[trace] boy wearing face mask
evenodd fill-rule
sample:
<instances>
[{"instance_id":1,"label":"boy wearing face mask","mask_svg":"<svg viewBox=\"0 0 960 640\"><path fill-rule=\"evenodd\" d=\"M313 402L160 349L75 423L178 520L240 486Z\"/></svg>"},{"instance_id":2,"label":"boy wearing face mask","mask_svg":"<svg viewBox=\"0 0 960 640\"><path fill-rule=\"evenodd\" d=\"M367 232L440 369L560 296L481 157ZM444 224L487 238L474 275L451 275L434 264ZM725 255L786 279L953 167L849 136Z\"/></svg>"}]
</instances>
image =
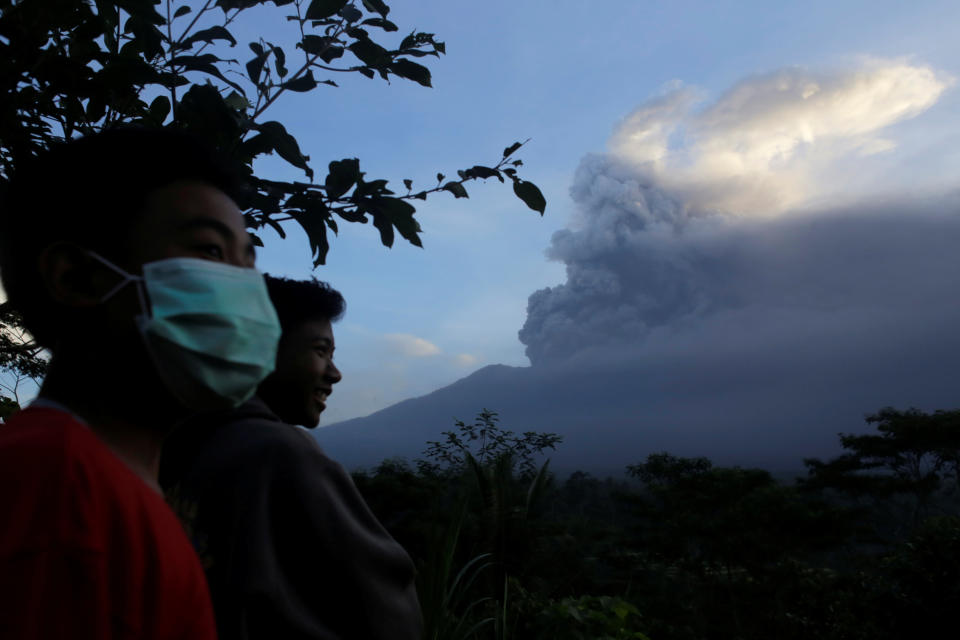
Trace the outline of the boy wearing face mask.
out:
<instances>
[{"instance_id":1,"label":"boy wearing face mask","mask_svg":"<svg viewBox=\"0 0 960 640\"><path fill-rule=\"evenodd\" d=\"M173 434L165 447L160 481L179 500L206 564L221 639L313 638L319 640L419 640L421 629L420 611L414 586L414 567L408 555L388 534L367 507L346 470L325 455L310 434L294 425L314 428L341 374L333 360L335 345L331 324L344 312L344 298L325 283L314 280L300 281L266 276L267 287L283 328L274 371L261 383L256 397L235 411L195 418Z\"/></svg>"},{"instance_id":2,"label":"boy wearing face mask","mask_svg":"<svg viewBox=\"0 0 960 640\"><path fill-rule=\"evenodd\" d=\"M0 274L11 305L21 312L26 327L51 354L49 370L36 401L0 427L0 601L0 638L127 638L152 639L215 638L214 622L202 569L180 524L163 500L157 480L161 442L174 424L198 410L234 406L248 398L271 368L279 330L260 274L254 270L254 251L235 200L236 185L213 153L190 137L169 131L116 130L63 144L19 168L6 188L0 209ZM255 353L248 342L251 335L258 335Z\"/></svg>"}]
</instances>

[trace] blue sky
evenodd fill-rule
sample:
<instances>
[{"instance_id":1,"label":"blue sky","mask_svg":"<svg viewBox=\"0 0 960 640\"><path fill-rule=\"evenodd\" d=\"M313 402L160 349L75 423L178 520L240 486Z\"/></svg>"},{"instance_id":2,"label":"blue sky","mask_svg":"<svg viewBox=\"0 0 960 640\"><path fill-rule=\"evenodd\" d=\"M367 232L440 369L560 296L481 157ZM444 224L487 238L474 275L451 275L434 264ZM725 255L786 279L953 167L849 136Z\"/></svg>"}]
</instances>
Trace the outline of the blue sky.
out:
<instances>
[{"instance_id":1,"label":"blue sky","mask_svg":"<svg viewBox=\"0 0 960 640\"><path fill-rule=\"evenodd\" d=\"M862 120L874 124L860 137L841 130L858 123L823 119L815 144L802 144L786 165L771 161L753 178L778 197L789 186L796 206L837 205L870 197L924 195L956 189L960 149L956 79L960 77L960 46L954 30L960 19L960 2L778 2L491 0L483 4L420 0L392 3L391 19L400 26L399 37L413 29L436 33L447 45L447 56L430 61L433 89L398 80L390 84L353 75L336 77L341 88L320 87L307 94L288 94L266 113L293 131L321 177L329 160L358 156L367 175L388 178L399 191L404 177L424 186L434 184L434 174L497 161L505 145L531 137L523 151L524 177L539 185L549 202L544 218L529 210L500 183L470 184L468 201L441 194L417 205L425 249L402 243L386 250L372 226L342 223L325 265L314 271L306 238L292 226L285 241L266 230L259 265L263 270L292 277L318 276L340 289L348 300L348 314L336 327L338 365L345 374L324 417L324 424L362 415L450 383L487 364L528 365L518 333L527 318L527 298L536 290L566 282L565 264L545 257L554 233L579 223L570 190L585 155L606 152L640 130L630 118L654 103L690 94L699 100L688 111L650 121L671 131L662 160L622 147L623 156L656 165L654 180L690 198L692 192L720 197L730 175L715 171L716 147L725 145L731 127L713 126L695 114L732 108L728 95L761 91L763 83L792 68L837 90L825 94L852 105L873 90ZM293 24L282 18L288 8L257 8L231 27L241 44L223 53L247 60L246 42L262 37L284 45L295 62ZM303 179L298 171L271 157L257 167L267 177ZM791 117L791 108L754 100L754 108ZM876 112L904 100L909 113L885 118ZM892 70L896 83L885 95L882 72ZM754 112L743 120L761 123L763 114Z\"/></svg>"},{"instance_id":2,"label":"blue sky","mask_svg":"<svg viewBox=\"0 0 960 640\"><path fill-rule=\"evenodd\" d=\"M341 86L288 97L276 105L271 116L289 125L320 172L327 160L358 156L369 175L432 185L434 174L496 161L502 148L515 140L532 138L522 153L527 178L539 184L549 203L542 219L498 183L473 185L469 201L441 195L418 205L425 249L398 243L390 250L383 248L371 226L342 224L325 265L312 273L344 292L349 313L337 327L338 363L345 375L324 418L325 423L360 415L447 384L488 363L528 364L516 333L525 321L527 298L535 290L564 281L564 267L543 255L553 233L567 225L575 208L568 194L575 171L585 153L605 151L612 132L636 107L678 85L695 88L706 102L714 101L735 84L753 76L797 65L814 72L860 68L867 59L900 60L935 70L947 85L960 74L960 49L954 31L960 17L960 4L949 2L778 2L492 1L481 5L423 0L413 3L394 2L390 18L402 28L434 32L447 43L447 55L431 63L434 89L396 81L391 85L358 77L337 78ZM896 150L871 161L870 176L859 181L858 188L897 183L910 188L954 185L960 136L956 91L949 87L921 115L896 122L883 133L896 141ZM283 242L267 231L259 265L266 271L300 278L311 274L308 244L295 228ZM267 161L260 169L274 175L296 175L280 162ZM242 43L255 35L239 24L235 32ZM856 177L858 165L847 162L843 167ZM280 40L285 24L271 36Z\"/></svg>"}]
</instances>

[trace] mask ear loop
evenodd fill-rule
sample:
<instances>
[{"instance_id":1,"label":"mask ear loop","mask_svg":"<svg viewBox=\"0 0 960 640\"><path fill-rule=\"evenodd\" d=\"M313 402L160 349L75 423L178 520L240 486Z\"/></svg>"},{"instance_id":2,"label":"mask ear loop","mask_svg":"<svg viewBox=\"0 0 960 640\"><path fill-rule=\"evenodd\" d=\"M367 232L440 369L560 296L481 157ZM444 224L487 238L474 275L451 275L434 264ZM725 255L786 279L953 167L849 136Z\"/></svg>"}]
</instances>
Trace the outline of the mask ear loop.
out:
<instances>
[{"instance_id":1,"label":"mask ear loop","mask_svg":"<svg viewBox=\"0 0 960 640\"><path fill-rule=\"evenodd\" d=\"M132 282L137 283L136 289L141 309L145 315L150 316L150 309L146 302L143 287L138 285L144 278L129 273L114 264L93 251L87 251L88 255L94 258L121 276L121 280L101 298L100 303L104 303L110 299L126 286Z\"/></svg>"}]
</instances>

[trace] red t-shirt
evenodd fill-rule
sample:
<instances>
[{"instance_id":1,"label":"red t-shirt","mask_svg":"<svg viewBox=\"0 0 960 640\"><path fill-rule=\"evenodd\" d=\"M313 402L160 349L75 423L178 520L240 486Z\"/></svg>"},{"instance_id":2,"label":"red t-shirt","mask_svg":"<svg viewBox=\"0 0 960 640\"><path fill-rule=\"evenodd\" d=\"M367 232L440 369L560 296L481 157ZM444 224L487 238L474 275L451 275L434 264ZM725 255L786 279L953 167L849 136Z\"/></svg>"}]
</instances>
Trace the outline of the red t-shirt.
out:
<instances>
[{"instance_id":1,"label":"red t-shirt","mask_svg":"<svg viewBox=\"0 0 960 640\"><path fill-rule=\"evenodd\" d=\"M60 638L80 639L203 640L217 636L209 596L202 568L180 524L159 494L142 481L85 426L66 412L45 408L25 409L0 426L0 638L6 640Z\"/></svg>"}]
</instances>

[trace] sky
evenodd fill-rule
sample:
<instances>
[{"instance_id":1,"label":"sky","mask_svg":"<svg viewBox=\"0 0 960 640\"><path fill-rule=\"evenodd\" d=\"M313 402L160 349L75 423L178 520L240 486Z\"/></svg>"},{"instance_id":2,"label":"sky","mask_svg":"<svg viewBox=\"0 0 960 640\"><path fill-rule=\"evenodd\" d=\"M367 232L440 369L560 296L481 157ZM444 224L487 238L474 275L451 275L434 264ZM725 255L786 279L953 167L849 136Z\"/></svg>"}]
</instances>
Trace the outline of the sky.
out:
<instances>
[{"instance_id":1,"label":"sky","mask_svg":"<svg viewBox=\"0 0 960 640\"><path fill-rule=\"evenodd\" d=\"M343 291L349 312L336 327L338 364L345 374L324 417L324 423L361 415L441 387L487 364L528 365L543 343L559 344L558 357L595 345L598 334L636 339L635 311L592 324L574 315L563 319L582 331L544 330L543 304L526 311L531 294L552 286L554 303L572 288L566 276L586 236L604 236L604 222L593 214L604 197L588 185L611 175L653 188L685 218L707 221L679 246L643 237L636 250L662 249L663 261L637 259L631 270L703 256L702 275L714 273L719 259L740 250L726 276L698 293L708 306L723 296L738 298L739 309L765 305L769 315L790 307L770 304L771 292L804 281L809 244L790 247L798 225L828 254L833 237L858 236L860 211L868 201L888 208L883 233L899 235L912 228L891 203L948 197L955 184L960 139L955 78L960 76L960 48L950 28L960 16L956 3L834 2L487 2L483 6L425 1L394 5L390 16L398 25L433 32L447 43L447 55L431 64L434 88L352 79L325 93L292 97L272 114L290 125L306 152L317 158L359 157L368 174L429 185L434 174L496 160L507 143L531 138L521 154L526 178L541 186L549 205L542 219L497 183L472 185L470 200L439 197L418 205L425 249L402 245L383 249L372 227L343 224L325 265L312 273ZM310 275L307 243L294 232L284 241L268 240L259 263L267 271L298 277ZM868 259L823 295L810 277L807 308L825 304L816 297L856 299L857 309L869 309L878 295L863 280L878 277ZM924 249L911 245L889 269L905 274L898 287L911 290L911 268L936 272L937 264L913 265ZM662 310L659 327L675 326L697 309ZM566 302L595 317L594 301L572 297ZM748 268L759 260L768 270L765 277ZM837 270L844 271L843 254L831 252ZM586 263L610 256L598 247ZM928 217L938 217L942 206L930 204ZM764 313L750 321L769 327ZM651 285L636 281L634 293ZM674 233L668 223L658 234ZM818 236L817 224L831 228Z\"/></svg>"},{"instance_id":2,"label":"sky","mask_svg":"<svg viewBox=\"0 0 960 640\"><path fill-rule=\"evenodd\" d=\"M544 217L530 211L498 182L468 185L469 200L439 195L417 204L424 249L403 244L385 249L372 226L342 223L325 265L313 271L307 238L290 226L286 241L265 230L258 266L271 274L326 279L347 297L347 315L335 326L338 364L344 375L322 420L326 424L362 415L444 386L488 364L538 365L641 344L665 359L746 339L745 326L782 349L799 330L828 351L850 334L883 342L911 308L931 307L914 326L927 331L954 308L937 309L956 278L949 258L960 150L958 4L954 2L800 2L491 0L482 4L422 0L393 3L390 17L404 33L416 27L446 41L447 55L432 61L433 89L406 82L337 76L339 87L286 96L267 112L294 133L320 175L328 160L357 156L368 175L432 186L435 174L497 161L505 145L530 138L521 152L523 176L539 185L549 203ZM232 27L241 43L261 37L280 43L293 39L282 10L270 7ZM269 177L302 179L279 160L266 160L257 169ZM851 266L843 242L859 246ZM888 256L880 270L871 249ZM244 61L249 51L241 44L236 55Z\"/></svg>"}]
</instances>

